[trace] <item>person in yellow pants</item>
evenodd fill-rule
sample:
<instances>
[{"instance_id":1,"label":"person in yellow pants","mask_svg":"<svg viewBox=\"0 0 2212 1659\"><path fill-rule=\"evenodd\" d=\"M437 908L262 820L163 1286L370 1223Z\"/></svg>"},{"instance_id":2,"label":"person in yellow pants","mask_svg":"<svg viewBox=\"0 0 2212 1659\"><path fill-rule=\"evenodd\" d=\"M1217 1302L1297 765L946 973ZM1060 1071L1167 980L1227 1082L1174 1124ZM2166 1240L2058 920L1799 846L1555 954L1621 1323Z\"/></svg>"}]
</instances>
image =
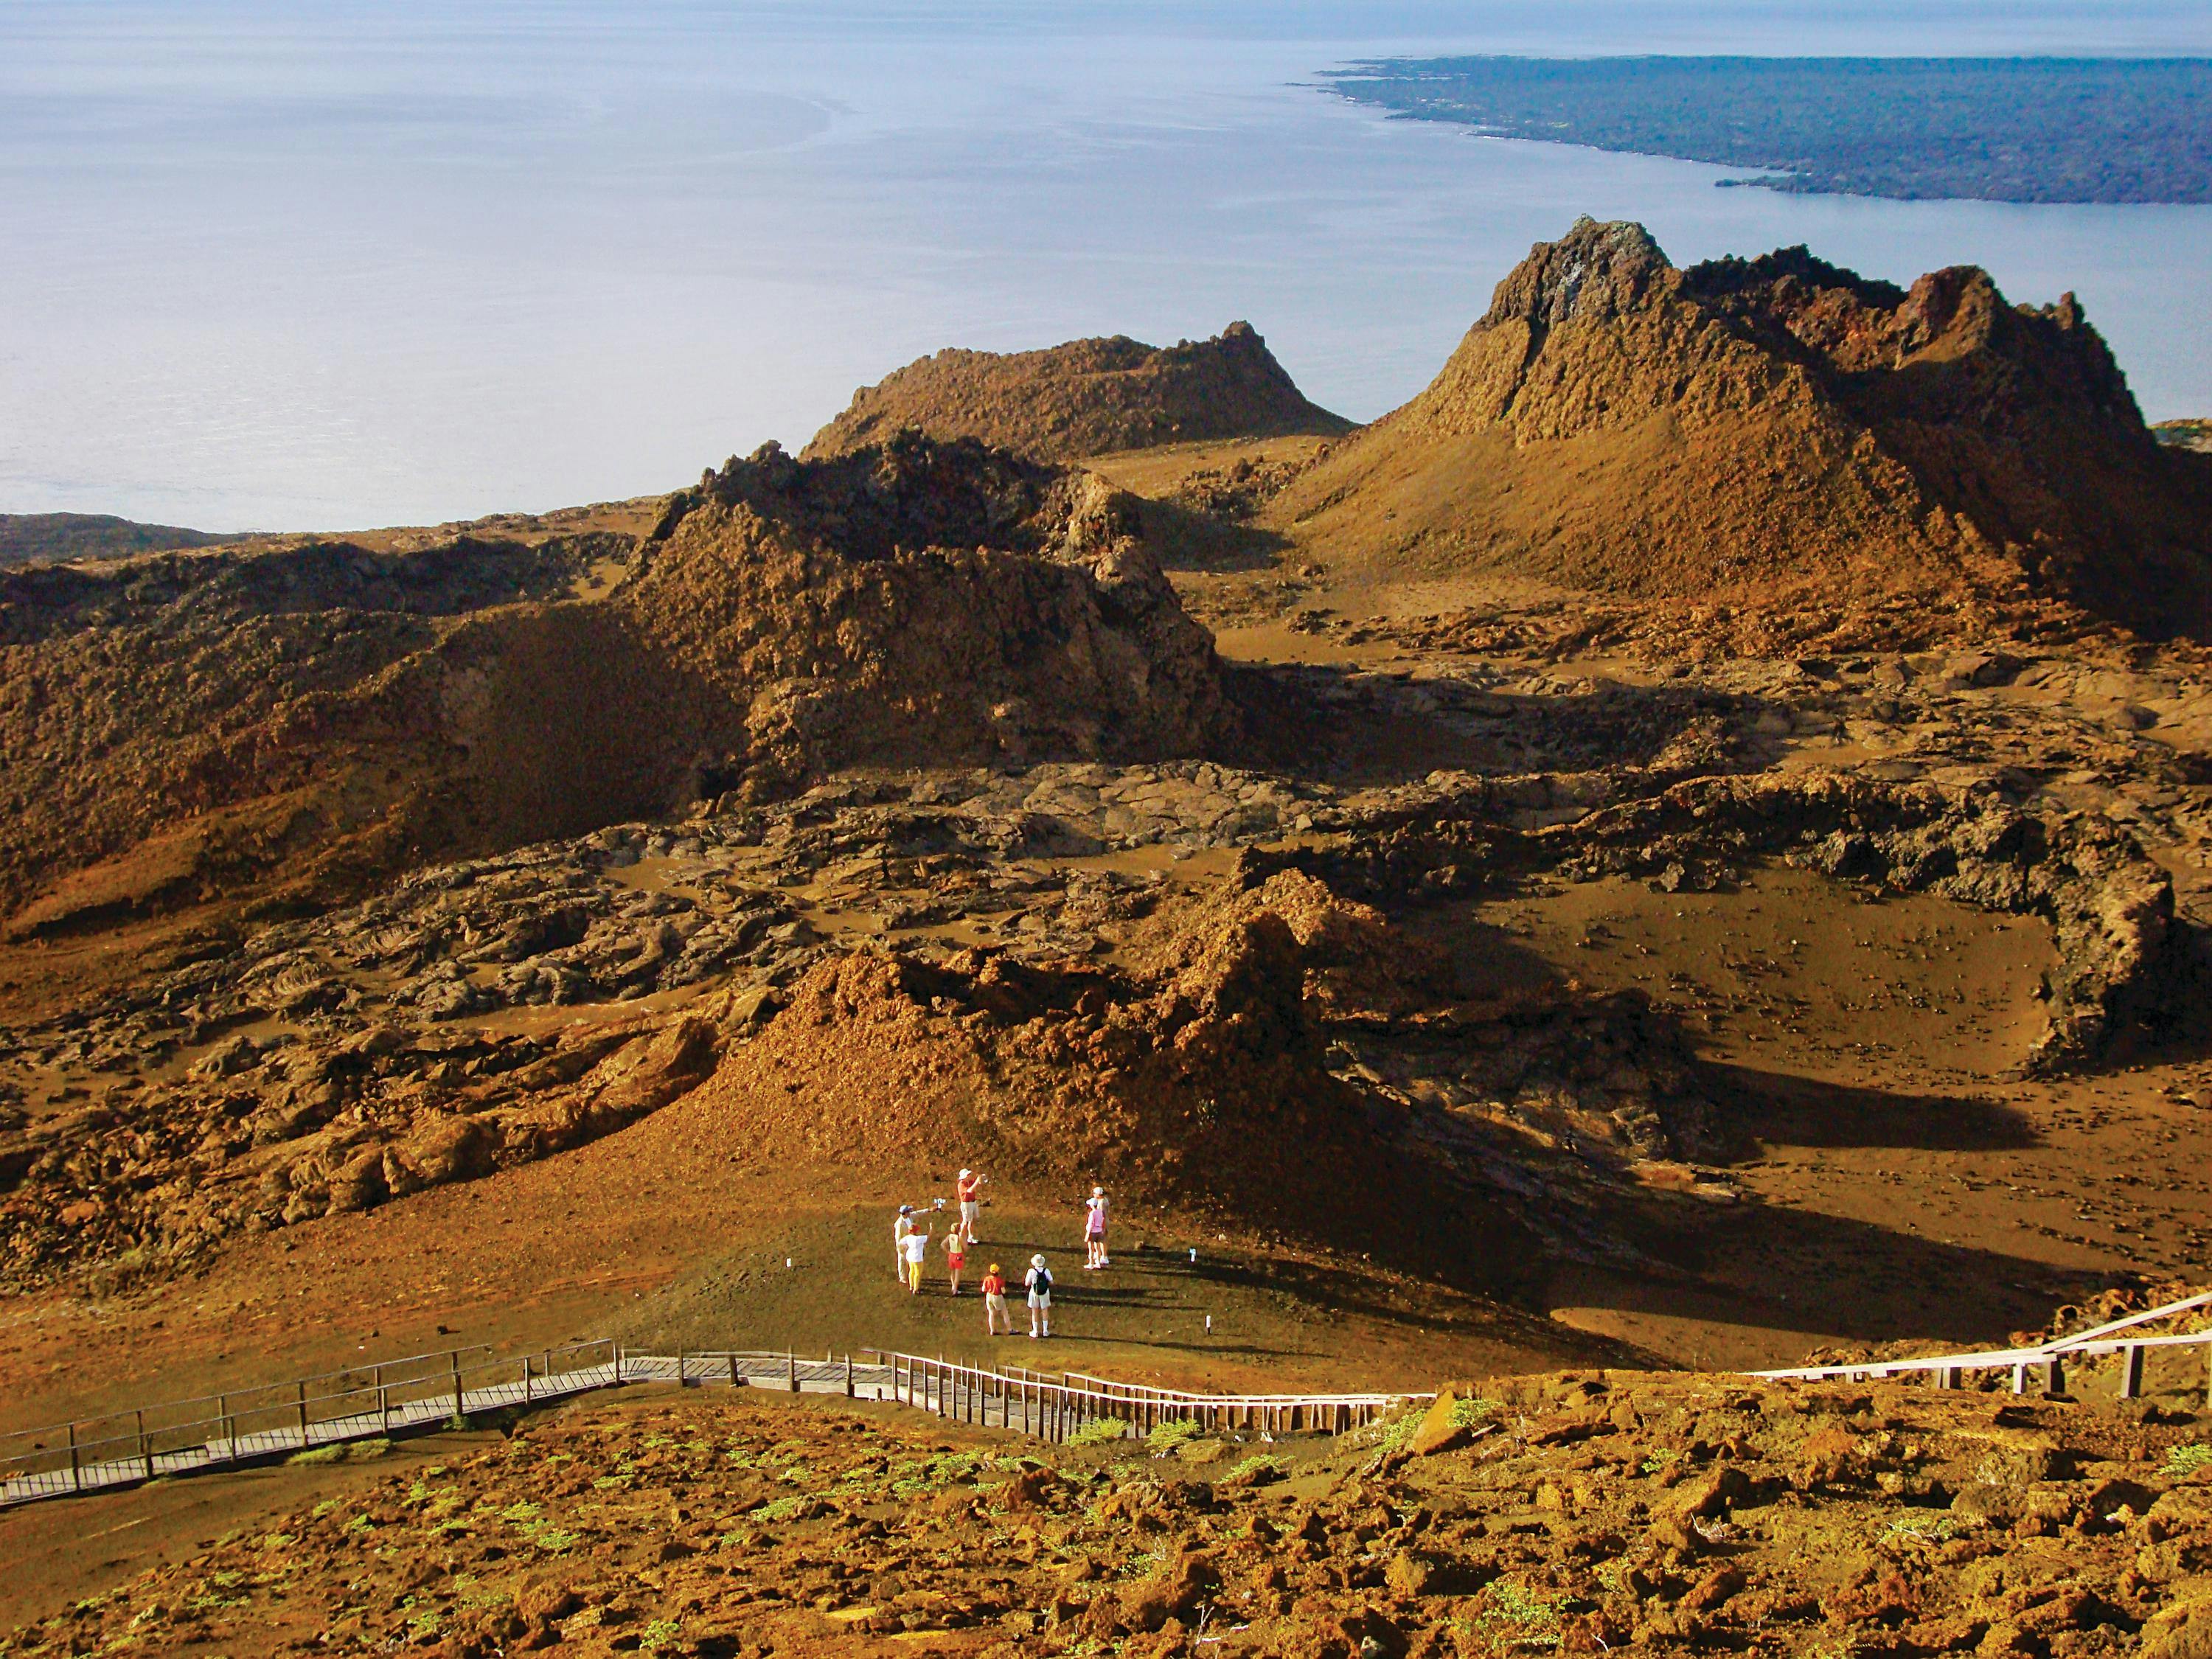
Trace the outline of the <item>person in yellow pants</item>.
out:
<instances>
[{"instance_id":1,"label":"person in yellow pants","mask_svg":"<svg viewBox=\"0 0 2212 1659\"><path fill-rule=\"evenodd\" d=\"M918 1295L923 1282L927 1250L932 1237L931 1233L917 1229L908 1234L902 1245L906 1258L909 1294Z\"/></svg>"}]
</instances>

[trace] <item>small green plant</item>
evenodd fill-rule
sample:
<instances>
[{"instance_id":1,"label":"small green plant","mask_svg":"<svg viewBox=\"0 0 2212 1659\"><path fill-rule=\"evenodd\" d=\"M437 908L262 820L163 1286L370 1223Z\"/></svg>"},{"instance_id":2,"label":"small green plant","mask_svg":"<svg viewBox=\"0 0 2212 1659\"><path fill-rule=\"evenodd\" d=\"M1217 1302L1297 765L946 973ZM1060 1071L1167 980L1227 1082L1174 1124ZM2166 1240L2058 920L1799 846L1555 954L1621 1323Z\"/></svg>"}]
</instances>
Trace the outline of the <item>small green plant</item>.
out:
<instances>
[{"instance_id":1,"label":"small green plant","mask_svg":"<svg viewBox=\"0 0 2212 1659\"><path fill-rule=\"evenodd\" d=\"M1681 1453L1674 1448L1662 1448L1645 1458L1639 1466L1640 1473L1646 1476L1658 1475L1680 1460Z\"/></svg>"},{"instance_id":2,"label":"small green plant","mask_svg":"<svg viewBox=\"0 0 2212 1659\"><path fill-rule=\"evenodd\" d=\"M385 1455L391 1450L391 1441L379 1437L361 1441L336 1443L301 1451L291 1455L287 1461L289 1465L321 1465L375 1458Z\"/></svg>"},{"instance_id":3,"label":"small green plant","mask_svg":"<svg viewBox=\"0 0 2212 1659\"><path fill-rule=\"evenodd\" d=\"M782 1522L795 1516L809 1500L803 1495L794 1494L773 1500L753 1511L751 1518L766 1522Z\"/></svg>"},{"instance_id":4,"label":"small green plant","mask_svg":"<svg viewBox=\"0 0 2212 1659\"><path fill-rule=\"evenodd\" d=\"M680 1638L681 1624L679 1619L666 1618L654 1620L645 1626L640 1636L640 1645L645 1651L659 1651L674 1644Z\"/></svg>"},{"instance_id":5,"label":"small green plant","mask_svg":"<svg viewBox=\"0 0 2212 1659\"><path fill-rule=\"evenodd\" d=\"M1257 1454L1243 1458L1230 1470L1228 1479L1231 1480L1267 1480L1281 1476L1286 1470L1283 1459L1270 1454Z\"/></svg>"},{"instance_id":6,"label":"small green plant","mask_svg":"<svg viewBox=\"0 0 2212 1659\"><path fill-rule=\"evenodd\" d=\"M1200 1437L1202 1431L1196 1424L1184 1419L1171 1419L1157 1425L1146 1437L1147 1443L1155 1456L1172 1454L1179 1447Z\"/></svg>"},{"instance_id":7,"label":"small green plant","mask_svg":"<svg viewBox=\"0 0 2212 1659\"><path fill-rule=\"evenodd\" d=\"M1504 1409L1503 1402L1492 1399L1478 1397L1456 1401L1451 1416L1454 1425L1460 1427L1474 1427Z\"/></svg>"},{"instance_id":8,"label":"small green plant","mask_svg":"<svg viewBox=\"0 0 2212 1659\"><path fill-rule=\"evenodd\" d=\"M2201 1443L2190 1443L2174 1446L2170 1449L2161 1472L2170 1478L2185 1478L2212 1465L2212 1447Z\"/></svg>"},{"instance_id":9,"label":"small green plant","mask_svg":"<svg viewBox=\"0 0 2212 1659\"><path fill-rule=\"evenodd\" d=\"M1486 1634L1512 1647L1526 1649L1553 1649L1560 1645L1561 1637L1556 1605L1525 1587L1509 1580L1498 1580L1489 1586L1486 1605L1476 1621Z\"/></svg>"},{"instance_id":10,"label":"small green plant","mask_svg":"<svg viewBox=\"0 0 2212 1659\"><path fill-rule=\"evenodd\" d=\"M374 1522L366 1513L356 1515L348 1522L343 1530L346 1534L357 1534L374 1530Z\"/></svg>"},{"instance_id":11,"label":"small green plant","mask_svg":"<svg viewBox=\"0 0 2212 1659\"><path fill-rule=\"evenodd\" d=\"M1882 1529L1881 1537L1886 1540L1911 1539L1932 1542L1947 1542L1956 1534L1956 1523L1948 1514L1902 1514L1891 1519Z\"/></svg>"},{"instance_id":12,"label":"small green plant","mask_svg":"<svg viewBox=\"0 0 2212 1659\"><path fill-rule=\"evenodd\" d=\"M1102 1417L1085 1424L1069 1437L1069 1443L1086 1447L1111 1443L1127 1437L1127 1424L1119 1419Z\"/></svg>"},{"instance_id":13,"label":"small green plant","mask_svg":"<svg viewBox=\"0 0 2212 1659\"><path fill-rule=\"evenodd\" d=\"M1375 1441L1378 1449L1387 1455L1403 1451L1409 1444L1425 1418L1425 1411L1409 1407L1380 1425Z\"/></svg>"},{"instance_id":14,"label":"small green plant","mask_svg":"<svg viewBox=\"0 0 2212 1659\"><path fill-rule=\"evenodd\" d=\"M1131 1579L1140 1579L1152 1577L1164 1570L1169 1558L1164 1550L1156 1548L1132 1554L1123 1565L1123 1576Z\"/></svg>"}]
</instances>

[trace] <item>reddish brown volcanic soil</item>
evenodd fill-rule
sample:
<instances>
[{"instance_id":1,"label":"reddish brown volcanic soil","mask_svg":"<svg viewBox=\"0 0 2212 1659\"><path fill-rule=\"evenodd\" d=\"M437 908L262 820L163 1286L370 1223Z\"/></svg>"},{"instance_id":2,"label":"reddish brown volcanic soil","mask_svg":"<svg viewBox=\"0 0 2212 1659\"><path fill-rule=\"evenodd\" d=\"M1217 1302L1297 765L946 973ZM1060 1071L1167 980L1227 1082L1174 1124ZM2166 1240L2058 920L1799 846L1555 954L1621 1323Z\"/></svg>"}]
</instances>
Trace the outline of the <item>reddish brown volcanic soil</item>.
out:
<instances>
[{"instance_id":1,"label":"reddish brown volcanic soil","mask_svg":"<svg viewBox=\"0 0 2212 1659\"><path fill-rule=\"evenodd\" d=\"M972 1299L900 1294L883 1261L892 1206L945 1195L963 1164L992 1174L982 1256L1053 1256L1066 1303L1041 1364L1213 1386L1429 1386L1474 1376L1497 1435L1408 1461L1389 1445L1230 1447L1216 1465L1112 1448L1002 1466L1033 1449L878 1417L690 1397L609 1401L394 1459L183 1483L0 1516L16 1650L283 1651L314 1638L470 1654L554 1638L582 1651L871 1650L1376 1652L2195 1653L2204 1565L2201 1367L2160 1371L2152 1418L2090 1370L2069 1403L1756 1387L1731 1370L2069 1328L2200 1279L2212 1197L2195 1152L2212 1107L2212 670L2201 631L2204 459L2149 437L2105 347L2071 305L2020 310L1972 270L1891 291L1795 252L1677 271L1636 227L1584 225L1531 255L1426 393L1358 434L1332 435L1249 333L1158 354L1121 342L928 360L881 389L886 441L799 462L771 447L668 497L554 515L1 574L0 1429L459 1342L994 1352ZM1114 1194L1114 1267L1075 1267L1077 1203L1095 1181ZM1118 449L1081 471L985 447L979 434L1048 454ZM1215 384L1237 362L1267 395L1241 404Z\"/></svg>"}]
</instances>

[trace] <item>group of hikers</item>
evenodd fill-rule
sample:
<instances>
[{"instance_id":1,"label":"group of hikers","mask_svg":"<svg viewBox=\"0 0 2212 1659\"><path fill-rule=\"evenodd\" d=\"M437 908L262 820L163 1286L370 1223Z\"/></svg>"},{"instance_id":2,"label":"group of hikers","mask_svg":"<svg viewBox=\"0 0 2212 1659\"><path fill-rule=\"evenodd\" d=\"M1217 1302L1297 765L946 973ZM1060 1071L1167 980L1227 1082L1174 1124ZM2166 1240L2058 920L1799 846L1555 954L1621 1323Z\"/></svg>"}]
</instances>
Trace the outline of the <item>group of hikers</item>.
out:
<instances>
[{"instance_id":1,"label":"group of hikers","mask_svg":"<svg viewBox=\"0 0 2212 1659\"><path fill-rule=\"evenodd\" d=\"M955 1218L943 1242L951 1295L960 1296L969 1249L978 1243L981 1188L988 1178L965 1167L958 1172L954 1194ZM946 1208L946 1200L939 1197L926 1206L902 1203L894 1223L895 1272L912 1296L921 1294L933 1232L923 1225L923 1217ZM1032 1340L1049 1337L1054 1278L1044 1255L1035 1254L1024 1277ZM1083 1231L1086 1252L1085 1270L1109 1267L1106 1243L1108 1201L1103 1186L1094 1186L1085 1206ZM984 1271L978 1287L983 1301L988 1335L1014 1334L1006 1300L1007 1281L1000 1264L992 1261Z\"/></svg>"}]
</instances>

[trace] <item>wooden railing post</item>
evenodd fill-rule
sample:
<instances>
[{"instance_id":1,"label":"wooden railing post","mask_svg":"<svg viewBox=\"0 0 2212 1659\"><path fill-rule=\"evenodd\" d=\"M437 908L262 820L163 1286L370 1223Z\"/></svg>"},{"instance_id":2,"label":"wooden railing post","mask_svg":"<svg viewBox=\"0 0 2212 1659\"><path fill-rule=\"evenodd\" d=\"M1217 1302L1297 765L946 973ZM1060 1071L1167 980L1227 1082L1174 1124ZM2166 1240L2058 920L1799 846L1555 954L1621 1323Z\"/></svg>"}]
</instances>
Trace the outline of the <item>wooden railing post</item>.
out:
<instances>
[{"instance_id":1,"label":"wooden railing post","mask_svg":"<svg viewBox=\"0 0 2212 1659\"><path fill-rule=\"evenodd\" d=\"M228 1413L227 1395L218 1395L218 1420L222 1439L226 1444L228 1456L234 1458L236 1455L235 1430Z\"/></svg>"},{"instance_id":2,"label":"wooden railing post","mask_svg":"<svg viewBox=\"0 0 2212 1659\"><path fill-rule=\"evenodd\" d=\"M520 1360L522 1377L523 1400L526 1406L531 1403L532 1397L532 1371L531 1357L526 1353Z\"/></svg>"},{"instance_id":3,"label":"wooden railing post","mask_svg":"<svg viewBox=\"0 0 2212 1659\"><path fill-rule=\"evenodd\" d=\"M301 1446L304 1449L308 1445L308 1412L306 1381L302 1380L296 1384L296 1409Z\"/></svg>"},{"instance_id":4,"label":"wooden railing post","mask_svg":"<svg viewBox=\"0 0 2212 1659\"><path fill-rule=\"evenodd\" d=\"M730 1384L733 1389L739 1385L739 1372L737 1354L733 1350L726 1357Z\"/></svg>"},{"instance_id":5,"label":"wooden railing post","mask_svg":"<svg viewBox=\"0 0 2212 1659\"><path fill-rule=\"evenodd\" d=\"M374 1380L377 1395L380 1431L388 1432L390 1426L390 1414L388 1390L384 1380L382 1364L374 1367Z\"/></svg>"},{"instance_id":6,"label":"wooden railing post","mask_svg":"<svg viewBox=\"0 0 2212 1659\"><path fill-rule=\"evenodd\" d=\"M854 1358L849 1352L844 1357L844 1395L848 1400L855 1396Z\"/></svg>"},{"instance_id":7,"label":"wooden railing post","mask_svg":"<svg viewBox=\"0 0 2212 1659\"><path fill-rule=\"evenodd\" d=\"M73 1420L68 1426L68 1447L70 1456L72 1490L81 1492L82 1488L82 1467L77 1425Z\"/></svg>"},{"instance_id":8,"label":"wooden railing post","mask_svg":"<svg viewBox=\"0 0 2212 1659\"><path fill-rule=\"evenodd\" d=\"M2144 1359L2144 1349L2141 1344L2130 1343L2123 1347L2118 1391L2118 1397L2125 1401L2140 1398L2142 1389Z\"/></svg>"},{"instance_id":9,"label":"wooden railing post","mask_svg":"<svg viewBox=\"0 0 2212 1659\"><path fill-rule=\"evenodd\" d=\"M145 1427L143 1410L136 1412L136 1423L138 1449L145 1479L151 1480L155 1475L154 1457Z\"/></svg>"},{"instance_id":10,"label":"wooden railing post","mask_svg":"<svg viewBox=\"0 0 2212 1659\"><path fill-rule=\"evenodd\" d=\"M462 1374L458 1349L449 1354L452 1375L453 1405L453 1417L458 1419L465 1419L465 1398Z\"/></svg>"},{"instance_id":11,"label":"wooden railing post","mask_svg":"<svg viewBox=\"0 0 2212 1659\"><path fill-rule=\"evenodd\" d=\"M788 1391L794 1394L800 1392L800 1384L796 1366L795 1351L787 1351L787 1365Z\"/></svg>"}]
</instances>

